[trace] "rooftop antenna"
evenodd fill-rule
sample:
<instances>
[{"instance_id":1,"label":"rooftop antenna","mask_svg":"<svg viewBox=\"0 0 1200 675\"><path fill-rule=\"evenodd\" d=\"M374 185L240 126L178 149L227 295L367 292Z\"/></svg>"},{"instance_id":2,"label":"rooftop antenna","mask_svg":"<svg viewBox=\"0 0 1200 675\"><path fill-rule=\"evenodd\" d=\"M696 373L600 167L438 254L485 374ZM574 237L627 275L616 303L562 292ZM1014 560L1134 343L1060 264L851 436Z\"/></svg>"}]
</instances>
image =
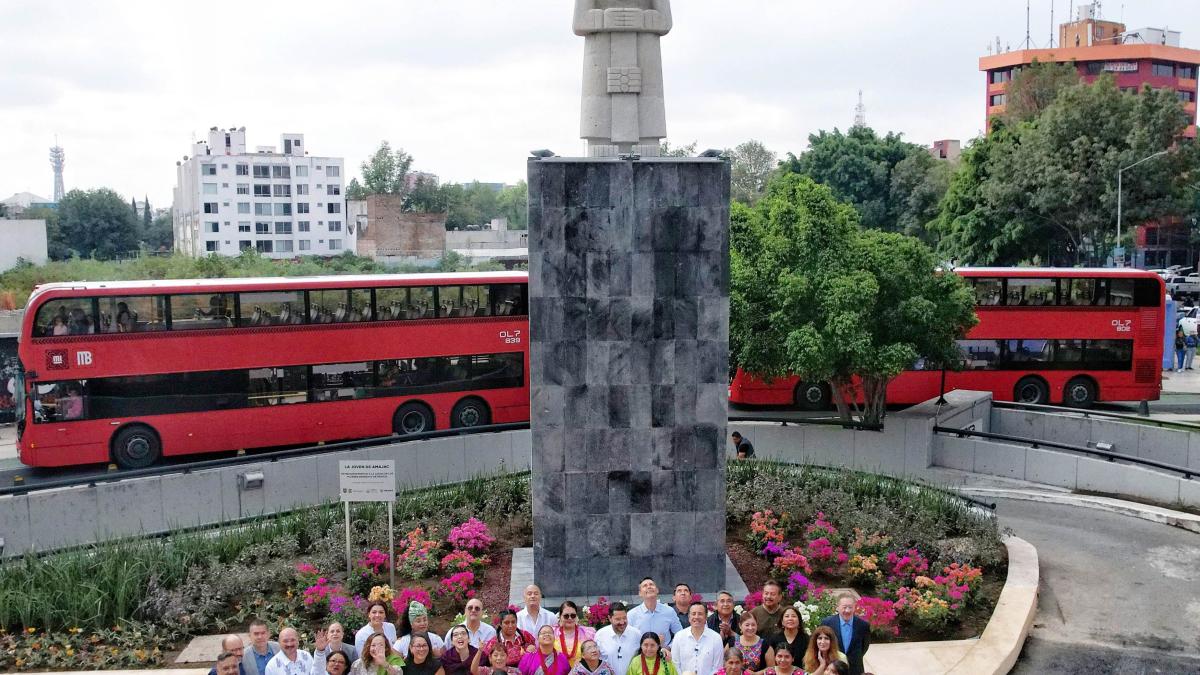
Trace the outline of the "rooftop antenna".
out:
<instances>
[{"instance_id":1,"label":"rooftop antenna","mask_svg":"<svg viewBox=\"0 0 1200 675\"><path fill-rule=\"evenodd\" d=\"M858 103L855 108L855 114L854 127L866 127L866 112L864 103L863 102L862 91L861 88L858 92Z\"/></svg>"},{"instance_id":2,"label":"rooftop antenna","mask_svg":"<svg viewBox=\"0 0 1200 675\"><path fill-rule=\"evenodd\" d=\"M1055 39L1054 35L1055 29L1055 0L1051 0L1050 5L1050 33L1049 48L1052 49L1055 47Z\"/></svg>"},{"instance_id":3,"label":"rooftop antenna","mask_svg":"<svg viewBox=\"0 0 1200 675\"><path fill-rule=\"evenodd\" d=\"M1030 16L1030 12L1031 0L1027 0L1026 15L1026 34L1023 49L1028 50L1032 48Z\"/></svg>"}]
</instances>

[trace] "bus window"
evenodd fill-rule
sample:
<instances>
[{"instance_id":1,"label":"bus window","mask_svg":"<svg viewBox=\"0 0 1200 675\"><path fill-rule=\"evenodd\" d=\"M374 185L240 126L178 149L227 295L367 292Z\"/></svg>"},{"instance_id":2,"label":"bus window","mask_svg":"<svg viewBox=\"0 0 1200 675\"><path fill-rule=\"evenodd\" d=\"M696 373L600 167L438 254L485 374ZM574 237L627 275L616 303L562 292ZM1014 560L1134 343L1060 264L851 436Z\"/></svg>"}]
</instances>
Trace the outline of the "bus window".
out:
<instances>
[{"instance_id":1,"label":"bus window","mask_svg":"<svg viewBox=\"0 0 1200 675\"><path fill-rule=\"evenodd\" d=\"M975 297L976 305L983 306L993 306L1002 304L1003 295L1001 279L987 278L975 278L974 283Z\"/></svg>"},{"instance_id":2,"label":"bus window","mask_svg":"<svg viewBox=\"0 0 1200 675\"><path fill-rule=\"evenodd\" d=\"M1157 307L1161 306L1163 301L1162 294L1162 290L1157 281L1153 279L1137 279L1134 283L1134 304L1140 307Z\"/></svg>"},{"instance_id":3,"label":"bus window","mask_svg":"<svg viewBox=\"0 0 1200 675\"><path fill-rule=\"evenodd\" d=\"M347 320L353 322L372 321L373 313L371 291L368 289L356 289L349 291L349 315Z\"/></svg>"},{"instance_id":4,"label":"bus window","mask_svg":"<svg viewBox=\"0 0 1200 675\"><path fill-rule=\"evenodd\" d=\"M104 378L90 380L88 393L89 413L93 419L98 419L233 409L245 407L246 402L247 370L229 370Z\"/></svg>"},{"instance_id":5,"label":"bus window","mask_svg":"<svg viewBox=\"0 0 1200 675\"><path fill-rule=\"evenodd\" d=\"M165 298L161 296L108 296L98 298L101 333L123 333L160 331L166 329L166 305Z\"/></svg>"},{"instance_id":6,"label":"bus window","mask_svg":"<svg viewBox=\"0 0 1200 675\"><path fill-rule=\"evenodd\" d=\"M463 296L465 305L464 310L464 316L489 316L492 314L490 300L489 286L482 285L480 286L465 286L463 292Z\"/></svg>"},{"instance_id":7,"label":"bus window","mask_svg":"<svg viewBox=\"0 0 1200 675\"><path fill-rule=\"evenodd\" d=\"M1057 295L1055 279L1008 278L1007 283L1007 306L1051 306L1056 304Z\"/></svg>"},{"instance_id":8,"label":"bus window","mask_svg":"<svg viewBox=\"0 0 1200 675\"><path fill-rule=\"evenodd\" d=\"M380 288L376 289L375 313L378 320L407 320L427 318L433 318L434 314L433 299L433 289L429 287L402 287L398 288Z\"/></svg>"},{"instance_id":9,"label":"bus window","mask_svg":"<svg viewBox=\"0 0 1200 675\"><path fill-rule=\"evenodd\" d=\"M338 323L347 321L350 313L348 305L348 291L344 289L323 289L309 291L309 323Z\"/></svg>"},{"instance_id":10,"label":"bus window","mask_svg":"<svg viewBox=\"0 0 1200 675\"><path fill-rule=\"evenodd\" d=\"M174 295L169 298L171 312L171 330L217 329L233 327L234 303L234 295L230 293L203 293L197 294Z\"/></svg>"},{"instance_id":11,"label":"bus window","mask_svg":"<svg viewBox=\"0 0 1200 675\"><path fill-rule=\"evenodd\" d=\"M1129 340L1092 340L1087 343L1085 362L1087 369L1096 370L1129 370L1132 366L1133 341Z\"/></svg>"},{"instance_id":12,"label":"bus window","mask_svg":"<svg viewBox=\"0 0 1200 675\"><path fill-rule=\"evenodd\" d=\"M34 423L52 423L86 419L86 381L71 380L52 383L37 383L34 387L33 393Z\"/></svg>"},{"instance_id":13,"label":"bus window","mask_svg":"<svg viewBox=\"0 0 1200 675\"><path fill-rule=\"evenodd\" d=\"M1109 279L1110 295L1110 304L1114 306L1134 306L1134 279Z\"/></svg>"},{"instance_id":14,"label":"bus window","mask_svg":"<svg viewBox=\"0 0 1200 675\"><path fill-rule=\"evenodd\" d=\"M249 370L249 378L248 403L250 407L257 407L307 402L308 397L307 368L303 366L259 368Z\"/></svg>"},{"instance_id":15,"label":"bus window","mask_svg":"<svg viewBox=\"0 0 1200 675\"><path fill-rule=\"evenodd\" d=\"M303 291L269 291L265 292L247 292L239 294L239 326L246 327L289 325L305 323L304 314L305 303Z\"/></svg>"},{"instance_id":16,"label":"bus window","mask_svg":"<svg viewBox=\"0 0 1200 675\"><path fill-rule=\"evenodd\" d=\"M524 296L524 286L519 284L506 284L491 286L491 298L495 308L494 315L527 315L527 311Z\"/></svg>"},{"instance_id":17,"label":"bus window","mask_svg":"<svg viewBox=\"0 0 1200 675\"><path fill-rule=\"evenodd\" d=\"M1055 340L1053 347L1053 362L1062 368L1079 368L1084 360L1084 340L1071 339L1069 340Z\"/></svg>"},{"instance_id":18,"label":"bus window","mask_svg":"<svg viewBox=\"0 0 1200 675\"><path fill-rule=\"evenodd\" d=\"M1104 305L1104 288L1100 286L1097 279L1073 278L1065 278L1061 280L1063 297L1062 304L1073 306L1088 306L1100 304Z\"/></svg>"},{"instance_id":19,"label":"bus window","mask_svg":"<svg viewBox=\"0 0 1200 675\"><path fill-rule=\"evenodd\" d=\"M464 298L463 287L459 286L442 286L437 288L438 294L438 307L437 316L440 318L459 318L467 315L465 305Z\"/></svg>"},{"instance_id":20,"label":"bus window","mask_svg":"<svg viewBox=\"0 0 1200 675\"><path fill-rule=\"evenodd\" d=\"M1003 360L1007 367L1013 369L1028 369L1039 368L1052 361L1051 341L1047 340L1027 339L1014 339L1005 341Z\"/></svg>"},{"instance_id":21,"label":"bus window","mask_svg":"<svg viewBox=\"0 0 1200 675\"><path fill-rule=\"evenodd\" d=\"M313 401L328 401L367 398L373 394L373 371L372 364L365 362L316 365L312 367L312 379Z\"/></svg>"},{"instance_id":22,"label":"bus window","mask_svg":"<svg viewBox=\"0 0 1200 675\"><path fill-rule=\"evenodd\" d=\"M990 370L995 368L1000 355L1000 347L997 340L959 340L958 345L963 354L965 370Z\"/></svg>"},{"instance_id":23,"label":"bus window","mask_svg":"<svg viewBox=\"0 0 1200 675\"><path fill-rule=\"evenodd\" d=\"M33 333L33 337L45 337L90 334L95 332L93 298L74 298L72 299L58 299L47 301L37 311Z\"/></svg>"}]
</instances>

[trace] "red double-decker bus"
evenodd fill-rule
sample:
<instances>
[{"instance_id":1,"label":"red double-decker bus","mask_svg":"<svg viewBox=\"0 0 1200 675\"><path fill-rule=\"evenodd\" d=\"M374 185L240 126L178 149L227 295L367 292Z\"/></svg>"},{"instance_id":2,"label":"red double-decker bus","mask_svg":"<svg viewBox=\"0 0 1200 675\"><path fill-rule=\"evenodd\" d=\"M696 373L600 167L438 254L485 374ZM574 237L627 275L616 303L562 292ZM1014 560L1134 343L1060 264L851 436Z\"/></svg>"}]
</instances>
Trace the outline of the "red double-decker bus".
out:
<instances>
[{"instance_id":1,"label":"red double-decker bus","mask_svg":"<svg viewBox=\"0 0 1200 675\"><path fill-rule=\"evenodd\" d=\"M960 343L963 355L962 369L945 371L945 389L992 391L995 400L1088 406L1097 401L1140 401L1160 398L1164 323L1164 284L1158 275L1141 270L1123 269L1044 268L961 268L956 270L973 286L979 322ZM807 409L826 409L832 404L829 385L795 376L766 381L738 369L731 383L731 403L751 405L794 405ZM942 373L937 364L919 363L890 381L887 392L888 404L915 404L940 395Z\"/></svg>"},{"instance_id":2,"label":"red double-decker bus","mask_svg":"<svg viewBox=\"0 0 1200 675\"><path fill-rule=\"evenodd\" d=\"M223 279L49 284L36 289L27 304L19 346L16 411L20 459L29 466L59 466L113 461L124 468L148 467L163 456L311 443L529 420L527 281L525 273L471 273L467 274L349 276L278 279Z\"/></svg>"}]
</instances>

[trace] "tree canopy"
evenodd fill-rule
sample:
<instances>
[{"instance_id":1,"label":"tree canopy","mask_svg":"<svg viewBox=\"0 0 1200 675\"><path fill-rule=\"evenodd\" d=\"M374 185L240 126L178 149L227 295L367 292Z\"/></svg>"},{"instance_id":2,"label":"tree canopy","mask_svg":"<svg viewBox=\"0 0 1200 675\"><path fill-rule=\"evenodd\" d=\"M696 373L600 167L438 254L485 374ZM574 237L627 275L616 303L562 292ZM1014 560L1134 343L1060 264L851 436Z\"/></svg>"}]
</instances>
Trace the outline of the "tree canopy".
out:
<instances>
[{"instance_id":1,"label":"tree canopy","mask_svg":"<svg viewBox=\"0 0 1200 675\"><path fill-rule=\"evenodd\" d=\"M751 205L761 197L770 178L778 167L778 156L764 146L761 142L753 139L740 144L728 153L731 160L731 195L733 199Z\"/></svg>"},{"instance_id":2,"label":"tree canopy","mask_svg":"<svg viewBox=\"0 0 1200 675\"><path fill-rule=\"evenodd\" d=\"M731 353L737 365L771 378L800 372L806 380L828 382L842 416L849 417L856 398L855 377L861 382L865 423L882 420L887 381L922 358L935 362L949 362L958 357L957 341L975 322L972 294L958 275L938 273L936 259L928 247L914 237L862 228L855 208L838 201L832 189L791 172L772 179L763 198L753 208L734 202L731 213Z\"/></svg>"},{"instance_id":3,"label":"tree canopy","mask_svg":"<svg viewBox=\"0 0 1200 675\"><path fill-rule=\"evenodd\" d=\"M347 195L352 199L360 199L373 194L406 194L408 190L407 177L413 163L413 158L402 149L392 149L388 141L384 140L374 154L361 164L362 183L353 178L347 189Z\"/></svg>"},{"instance_id":4,"label":"tree canopy","mask_svg":"<svg viewBox=\"0 0 1200 675\"><path fill-rule=\"evenodd\" d=\"M65 194L58 206L57 215L53 222L47 221L50 257L60 259L76 255L109 260L119 254L137 250L139 225L134 213L118 193L106 188L91 190L73 190Z\"/></svg>"}]
</instances>

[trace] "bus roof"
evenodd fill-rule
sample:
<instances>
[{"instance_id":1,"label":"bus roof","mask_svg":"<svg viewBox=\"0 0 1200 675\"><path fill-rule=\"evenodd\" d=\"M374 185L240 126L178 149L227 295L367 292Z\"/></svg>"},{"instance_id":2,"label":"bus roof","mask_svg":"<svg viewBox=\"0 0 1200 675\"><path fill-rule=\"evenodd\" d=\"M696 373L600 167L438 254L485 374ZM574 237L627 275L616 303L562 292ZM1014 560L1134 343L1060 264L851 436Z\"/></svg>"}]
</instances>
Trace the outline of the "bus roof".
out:
<instances>
[{"instance_id":1,"label":"bus roof","mask_svg":"<svg viewBox=\"0 0 1200 675\"><path fill-rule=\"evenodd\" d=\"M1099 277L1103 278L1122 277L1138 278L1159 277L1154 273L1147 270L1128 268L1073 268L1051 267L955 267L954 271L964 276L1037 277L1087 277L1092 278Z\"/></svg>"},{"instance_id":2,"label":"bus roof","mask_svg":"<svg viewBox=\"0 0 1200 675\"><path fill-rule=\"evenodd\" d=\"M298 277L225 278L71 282L56 282L37 286L30 298L30 306L40 295L54 291L103 295L112 295L120 293L147 293L151 294L194 293L213 291L300 289L378 287L395 286L472 284L477 283L523 283L527 281L527 273L522 271L499 271L492 272L349 275Z\"/></svg>"}]
</instances>

